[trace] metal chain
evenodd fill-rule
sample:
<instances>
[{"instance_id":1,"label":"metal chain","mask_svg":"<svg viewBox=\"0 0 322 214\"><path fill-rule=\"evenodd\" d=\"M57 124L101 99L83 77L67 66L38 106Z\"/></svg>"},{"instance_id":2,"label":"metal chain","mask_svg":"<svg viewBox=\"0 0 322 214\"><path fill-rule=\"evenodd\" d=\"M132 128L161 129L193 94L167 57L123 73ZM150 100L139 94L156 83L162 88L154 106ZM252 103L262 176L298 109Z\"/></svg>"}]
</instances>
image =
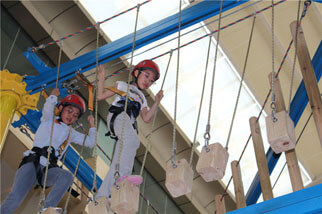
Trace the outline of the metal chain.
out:
<instances>
[{"instance_id":1,"label":"metal chain","mask_svg":"<svg viewBox=\"0 0 322 214\"><path fill-rule=\"evenodd\" d=\"M173 128L173 135L172 150L172 154L171 163L173 168L175 168L177 167L176 162L176 146L177 148L176 141L176 128L177 106L177 102L178 84L179 73L180 57L180 47L181 29L181 10L182 2L183 1L179 0L179 17L178 36L178 44L177 63L177 67L176 78L175 97L174 113Z\"/></svg>"},{"instance_id":2,"label":"metal chain","mask_svg":"<svg viewBox=\"0 0 322 214\"><path fill-rule=\"evenodd\" d=\"M43 184L43 186L39 202L38 207L39 212L41 213L44 207L45 197L45 192L47 180L48 172L49 160L50 158L53 136L54 123L56 115L55 114L55 107L53 110L52 124L51 127L50 140L49 145L47 151L47 158L45 172ZM62 50L62 43L60 43L59 48L59 52L57 69L56 84L56 89L58 88L58 84L59 78L60 69Z\"/></svg>"},{"instance_id":3,"label":"metal chain","mask_svg":"<svg viewBox=\"0 0 322 214\"><path fill-rule=\"evenodd\" d=\"M229 132L227 139L225 148L228 152L228 147L232 130L236 113L238 104L239 102L240 95L243 83L246 70L246 67L248 59L251 43L253 34L256 17L256 14L255 14L253 19L251 31L249 40L247 49L246 56L244 64L244 66L241 79L237 97L236 101L232 118L230 127Z\"/></svg>"},{"instance_id":4,"label":"metal chain","mask_svg":"<svg viewBox=\"0 0 322 214\"><path fill-rule=\"evenodd\" d=\"M145 152L140 172L140 176L142 176L148 152L149 152L152 146L152 142L151 139L155 123L157 114L159 109L157 106L157 108L154 115L152 125L150 129L150 131L148 135L147 136L147 145L145 149ZM169 59L166 70L160 90L162 90L164 85L164 84L168 71L172 56L172 53L170 53Z\"/></svg>"},{"instance_id":5,"label":"metal chain","mask_svg":"<svg viewBox=\"0 0 322 214\"><path fill-rule=\"evenodd\" d=\"M128 103L129 96L129 92L131 77L131 71L129 71L127 85L127 89L125 103L123 116L122 127L121 133L119 150L117 162L115 168L114 179L114 184L117 189L119 189L119 186L117 182L120 176L119 170L120 166L121 152L122 154L123 144L123 138L125 126L125 121L127 114L126 112ZM132 66L133 60L133 53L134 55L136 37L137 29L138 18L140 6L138 3L137 9L135 25L134 32L132 47L131 57L130 66Z\"/></svg>"},{"instance_id":6,"label":"metal chain","mask_svg":"<svg viewBox=\"0 0 322 214\"><path fill-rule=\"evenodd\" d=\"M220 7L220 11L218 25L218 32L216 42L216 46L214 63L213 74L210 94L210 98L208 114L208 121L206 127L206 131L204 135L205 143L205 147L207 152L209 152L209 148L208 148L210 137L210 125L211 113L212 107L213 93L215 78L216 68L218 52L220 37L221 27L221 23L223 0L221 0Z\"/></svg>"},{"instance_id":7,"label":"metal chain","mask_svg":"<svg viewBox=\"0 0 322 214\"><path fill-rule=\"evenodd\" d=\"M196 125L193 142L192 141L192 146L191 151L189 165L192 166L193 156L194 151L194 147L196 144L197 130L198 132L199 123L201 112L203 102L204 92L206 83L207 69L208 71L209 58L211 45L212 39L212 34L210 34L209 37L208 49L207 54L205 69L204 76L203 85L201 95L199 108Z\"/></svg>"}]
</instances>

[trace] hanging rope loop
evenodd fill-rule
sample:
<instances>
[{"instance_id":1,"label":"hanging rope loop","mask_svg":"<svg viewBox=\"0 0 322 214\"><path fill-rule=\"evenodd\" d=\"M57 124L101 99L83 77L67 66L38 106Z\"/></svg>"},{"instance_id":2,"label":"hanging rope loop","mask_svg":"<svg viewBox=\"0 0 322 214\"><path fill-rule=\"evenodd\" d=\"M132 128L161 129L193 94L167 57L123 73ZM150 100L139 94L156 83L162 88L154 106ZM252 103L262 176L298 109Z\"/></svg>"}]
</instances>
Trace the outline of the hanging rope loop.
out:
<instances>
[{"instance_id":1,"label":"hanging rope loop","mask_svg":"<svg viewBox=\"0 0 322 214\"><path fill-rule=\"evenodd\" d=\"M115 168L116 168L114 175L114 185L118 191L120 188L119 184L118 186L118 181L120 177L119 168L119 163L117 163Z\"/></svg>"},{"instance_id":2,"label":"hanging rope loop","mask_svg":"<svg viewBox=\"0 0 322 214\"><path fill-rule=\"evenodd\" d=\"M205 143L206 152L208 152L211 150L208 148L210 139L211 138L210 133L210 124L207 124L206 129L206 131L204 135Z\"/></svg>"},{"instance_id":3,"label":"hanging rope loop","mask_svg":"<svg viewBox=\"0 0 322 214\"><path fill-rule=\"evenodd\" d=\"M272 120L274 123L278 121L278 119L276 117L276 97L274 92L272 92L272 99L270 107L271 107L272 111L272 116L271 114ZM273 82L275 78L274 76L274 79L272 81L272 85L273 87Z\"/></svg>"},{"instance_id":4,"label":"hanging rope loop","mask_svg":"<svg viewBox=\"0 0 322 214\"><path fill-rule=\"evenodd\" d=\"M301 17L302 18L305 16L308 8L311 4L313 2L311 0L307 0L304 2L304 6L303 11Z\"/></svg>"},{"instance_id":5,"label":"hanging rope loop","mask_svg":"<svg viewBox=\"0 0 322 214\"><path fill-rule=\"evenodd\" d=\"M176 160L175 155L172 156L175 157L171 159L171 164L173 168L177 168ZM175 150L174 152L176 152Z\"/></svg>"}]
</instances>

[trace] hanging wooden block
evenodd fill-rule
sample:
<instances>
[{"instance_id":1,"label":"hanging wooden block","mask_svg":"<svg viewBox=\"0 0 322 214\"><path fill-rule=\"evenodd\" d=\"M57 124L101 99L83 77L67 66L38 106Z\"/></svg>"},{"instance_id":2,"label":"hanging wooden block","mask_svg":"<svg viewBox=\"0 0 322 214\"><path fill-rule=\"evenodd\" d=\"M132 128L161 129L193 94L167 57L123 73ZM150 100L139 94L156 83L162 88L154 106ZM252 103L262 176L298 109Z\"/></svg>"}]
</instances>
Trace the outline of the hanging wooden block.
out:
<instances>
[{"instance_id":1,"label":"hanging wooden block","mask_svg":"<svg viewBox=\"0 0 322 214\"><path fill-rule=\"evenodd\" d=\"M209 151L207 152L205 147L203 147L196 168L196 170L206 182L209 182L221 179L224 177L227 164L229 155L225 148L219 143L213 143L215 144L210 144L208 147Z\"/></svg>"},{"instance_id":2,"label":"hanging wooden block","mask_svg":"<svg viewBox=\"0 0 322 214\"><path fill-rule=\"evenodd\" d=\"M287 151L295 148L296 142L295 136L294 125L292 119L291 119L286 111L281 111L277 113L276 114L277 121L273 122L271 116L266 117L266 122L267 134L268 140L274 152L278 154L279 153Z\"/></svg>"},{"instance_id":3,"label":"hanging wooden block","mask_svg":"<svg viewBox=\"0 0 322 214\"><path fill-rule=\"evenodd\" d=\"M105 197L101 197L97 199L96 202L92 201L88 204L88 208L89 214L113 214L112 210L111 209L107 198Z\"/></svg>"},{"instance_id":4,"label":"hanging wooden block","mask_svg":"<svg viewBox=\"0 0 322 214\"><path fill-rule=\"evenodd\" d=\"M193 173L193 171L186 159L180 159L182 160L177 160L176 163L177 167L174 168L171 163L171 162L168 163L166 173L166 179L165 184L172 197L177 197L190 193L192 189Z\"/></svg>"},{"instance_id":5,"label":"hanging wooden block","mask_svg":"<svg viewBox=\"0 0 322 214\"><path fill-rule=\"evenodd\" d=\"M120 182L119 187L117 190L115 186L113 186L111 194L111 208L115 213L126 214L134 214L138 211L139 205L139 189L136 185L132 184L126 179L124 179L124 180Z\"/></svg>"},{"instance_id":6,"label":"hanging wooden block","mask_svg":"<svg viewBox=\"0 0 322 214\"><path fill-rule=\"evenodd\" d=\"M47 208L43 211L40 213L45 214L62 214L63 212L62 213L62 208L56 207L49 207Z\"/></svg>"}]
</instances>

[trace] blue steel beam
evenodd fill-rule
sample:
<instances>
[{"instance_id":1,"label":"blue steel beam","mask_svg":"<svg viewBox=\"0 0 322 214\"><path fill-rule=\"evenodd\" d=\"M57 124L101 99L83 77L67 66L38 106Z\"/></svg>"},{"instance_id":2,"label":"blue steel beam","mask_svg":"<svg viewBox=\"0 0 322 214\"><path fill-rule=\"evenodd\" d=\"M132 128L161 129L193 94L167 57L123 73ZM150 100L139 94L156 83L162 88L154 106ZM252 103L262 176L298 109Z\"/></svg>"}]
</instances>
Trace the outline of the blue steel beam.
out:
<instances>
[{"instance_id":1,"label":"blue steel beam","mask_svg":"<svg viewBox=\"0 0 322 214\"><path fill-rule=\"evenodd\" d=\"M308 102L308 98L307 94L303 80L302 80L291 103L290 110L289 114L294 123L294 126L296 126ZM260 184L258 171L246 195L246 201L247 205L255 204L257 201L261 193L261 189ZM322 41L321 41L317 50L313 58L312 63L316 77L318 83L320 79L322 72ZM266 154L266 159L267 157L268 163L269 173L271 174L274 169L279 158L281 154L275 154L271 148L269 148Z\"/></svg>"},{"instance_id":2,"label":"blue steel beam","mask_svg":"<svg viewBox=\"0 0 322 214\"><path fill-rule=\"evenodd\" d=\"M79 167L77 171L76 176L86 187L89 190L91 190L93 186L94 175L94 171L91 168L83 159L80 159L80 162ZM66 152L66 156L64 164L70 171L74 173L76 168L77 163L79 156L75 150L72 148L70 146ZM96 177L97 183L97 189L99 188L102 183L102 179L97 175Z\"/></svg>"},{"instance_id":3,"label":"blue steel beam","mask_svg":"<svg viewBox=\"0 0 322 214\"><path fill-rule=\"evenodd\" d=\"M314 214L322 213L322 184L320 184L315 186L294 192L277 198L272 199L253 205L233 211L226 213L229 214L261 214L259 213L272 214L292 213L301 214L311 214L316 213Z\"/></svg>"},{"instance_id":4,"label":"blue steel beam","mask_svg":"<svg viewBox=\"0 0 322 214\"><path fill-rule=\"evenodd\" d=\"M163 38L178 31L179 14L178 13L137 31L135 45L135 49L137 49ZM36 54L28 50L24 55L40 73L38 76L28 76L23 79L27 84L26 91L32 90L31 94L35 93L41 90L41 87L47 88L48 87L54 87L56 79L57 67L53 68L48 67L38 58ZM220 1L202 1L202 2L183 10L181 14L181 30L205 20L220 13ZM62 64L60 68L59 81L60 83L75 76L76 71L81 73L93 68L96 66L96 50L92 51L74 59ZM98 58L99 64L105 63L131 52L133 40L133 33L103 46L98 49ZM223 12L249 1L250 0L223 0Z\"/></svg>"}]
</instances>

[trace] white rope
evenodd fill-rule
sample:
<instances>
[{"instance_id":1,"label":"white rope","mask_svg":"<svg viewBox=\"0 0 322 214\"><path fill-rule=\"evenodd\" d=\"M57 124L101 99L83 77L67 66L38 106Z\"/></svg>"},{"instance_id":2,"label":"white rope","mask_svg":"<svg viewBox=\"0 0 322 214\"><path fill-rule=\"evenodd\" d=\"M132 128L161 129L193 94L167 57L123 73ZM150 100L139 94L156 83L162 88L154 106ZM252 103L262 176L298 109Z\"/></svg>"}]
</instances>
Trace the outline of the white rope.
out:
<instances>
[{"instance_id":1,"label":"white rope","mask_svg":"<svg viewBox=\"0 0 322 214\"><path fill-rule=\"evenodd\" d=\"M124 112L123 117L121 134L120 141L119 151L118 156L117 163L115 167L115 175L114 173L115 182L114 184L117 188L118 189L119 187L117 183L118 179L120 175L119 171L121 155L123 147L123 138L125 126L125 121L127 114L126 112L128 103L129 93L130 84L131 78L131 70L130 70L128 75L127 88L125 104L124 108ZM138 3L137 9L135 25L134 32L132 47L131 57L130 66L132 66L133 60L133 55L135 47L136 36L137 28L138 18L140 6Z\"/></svg>"},{"instance_id":2,"label":"white rope","mask_svg":"<svg viewBox=\"0 0 322 214\"><path fill-rule=\"evenodd\" d=\"M244 66L241 79L240 82L238 93L234 109L232 118L230 127L229 132L227 139L225 148L228 152L228 147L233 126L236 113L239 101L241 91L245 74L246 70L246 67L248 59L250 48L251 43L252 39L253 33L256 17L256 12L253 18L252 26L250 36L248 45L246 55Z\"/></svg>"},{"instance_id":3,"label":"white rope","mask_svg":"<svg viewBox=\"0 0 322 214\"><path fill-rule=\"evenodd\" d=\"M154 115L152 125L149 133L147 137L148 141L147 140L147 145L145 149L145 152L140 172L140 176L144 175L143 174L144 167L146 162L147 155L150 150L152 146L152 142L151 140L153 129L155 124L156 118L158 111L159 108L157 106L157 108ZM164 84L168 71L172 56L172 52L171 51L170 55L166 70L164 78L161 87L160 91L161 90L163 89Z\"/></svg>"},{"instance_id":4,"label":"white rope","mask_svg":"<svg viewBox=\"0 0 322 214\"><path fill-rule=\"evenodd\" d=\"M209 39L207 55L206 63L205 68L203 84L202 91L201 95L199 108L196 125L194 136L194 138L192 142L192 146L191 151L189 164L192 168L193 155L194 151L194 147L196 144L197 130L198 132L199 123L201 112L203 101L205 87L206 83L206 79L208 67L209 61L210 50L212 41L212 35L213 34L209 35Z\"/></svg>"},{"instance_id":5,"label":"white rope","mask_svg":"<svg viewBox=\"0 0 322 214\"><path fill-rule=\"evenodd\" d=\"M97 177L96 173L97 169L97 146L98 120L98 104L97 91L98 83L97 85L98 79L98 72L96 72L96 74L95 79L96 77L95 86L95 142L93 151L94 163L94 174L93 183L92 187L91 192L93 196L94 202L96 197L95 197L97 193ZM98 21L97 25L96 44L96 71L98 70L98 66L99 44L100 24Z\"/></svg>"},{"instance_id":6,"label":"white rope","mask_svg":"<svg viewBox=\"0 0 322 214\"><path fill-rule=\"evenodd\" d=\"M221 0L220 7L220 11L218 25L218 29L216 45L215 55L213 73L211 88L211 91L209 107L208 117L208 121L206 127L206 131L204 135L205 141L205 145L207 153L209 151L208 144L209 146L210 134L210 123L212 106L213 94L214 85L216 69L217 59L219 44L220 39L220 35L221 29L220 31L221 25L221 20L222 12L223 0Z\"/></svg>"},{"instance_id":7,"label":"white rope","mask_svg":"<svg viewBox=\"0 0 322 214\"><path fill-rule=\"evenodd\" d=\"M274 82L276 78L275 75L274 71L275 69L275 58L274 60L275 54L275 47L274 49L275 42L274 35L275 37L274 28L274 0L272 0L272 35L272 67L271 84L271 88L272 92L271 103L272 115L271 115L273 123L277 122L276 113L276 98L274 88Z\"/></svg>"},{"instance_id":8,"label":"white rope","mask_svg":"<svg viewBox=\"0 0 322 214\"><path fill-rule=\"evenodd\" d=\"M2 70L5 70L10 57L13 49L15 45L17 39L21 29L20 25L19 27L16 34L12 44L9 51L8 55L6 59Z\"/></svg>"},{"instance_id":9,"label":"white rope","mask_svg":"<svg viewBox=\"0 0 322 214\"><path fill-rule=\"evenodd\" d=\"M45 196L45 192L47 180L48 172L49 161L51 152L52 142L53 136L53 132L55 120L55 109L54 107L53 112L52 123L50 136L50 140L49 145L47 151L47 156L46 167L45 172L43 185L41 194L39 202L38 207L39 212L41 213L44 208ZM62 43L60 43L59 48L59 53L57 69L56 84L56 90L58 87L59 76L61 60L62 50Z\"/></svg>"},{"instance_id":10,"label":"white rope","mask_svg":"<svg viewBox=\"0 0 322 214\"><path fill-rule=\"evenodd\" d=\"M171 163L174 169L176 166L176 126L177 106L177 102L178 84L179 73L180 55L180 41L181 35L180 37L181 31L181 7L182 3L181 0L179 0L179 17L178 36L178 45L177 62L177 66L176 79L175 98L174 112L173 129L173 135L172 150L172 154Z\"/></svg>"},{"instance_id":11,"label":"white rope","mask_svg":"<svg viewBox=\"0 0 322 214\"><path fill-rule=\"evenodd\" d=\"M82 157L85 145L85 143L87 136L88 133L85 133L84 135L84 139L82 145L81 152L80 152L78 160L76 166L75 170L73 174L73 182L75 178L78 171L79 166L81 158ZM67 208L70 200L71 190L72 192L72 187L69 188L69 189L67 198L64 209L63 214L67 214Z\"/></svg>"}]
</instances>

